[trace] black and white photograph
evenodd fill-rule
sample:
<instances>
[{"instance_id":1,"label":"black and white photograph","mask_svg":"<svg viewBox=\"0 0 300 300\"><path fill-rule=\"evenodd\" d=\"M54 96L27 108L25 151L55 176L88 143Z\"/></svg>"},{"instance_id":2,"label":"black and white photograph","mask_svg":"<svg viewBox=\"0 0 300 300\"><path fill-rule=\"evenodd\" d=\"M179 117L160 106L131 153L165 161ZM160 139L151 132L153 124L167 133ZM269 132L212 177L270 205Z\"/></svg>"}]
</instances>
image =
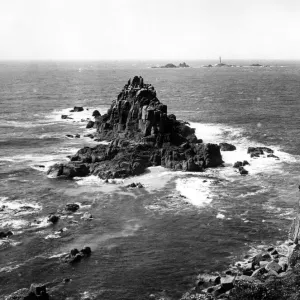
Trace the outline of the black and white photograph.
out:
<instances>
[{"instance_id":1,"label":"black and white photograph","mask_svg":"<svg viewBox=\"0 0 300 300\"><path fill-rule=\"evenodd\" d=\"M162 0L0 0L0 300L300 300L300 2L295 0Z\"/></svg>"}]
</instances>

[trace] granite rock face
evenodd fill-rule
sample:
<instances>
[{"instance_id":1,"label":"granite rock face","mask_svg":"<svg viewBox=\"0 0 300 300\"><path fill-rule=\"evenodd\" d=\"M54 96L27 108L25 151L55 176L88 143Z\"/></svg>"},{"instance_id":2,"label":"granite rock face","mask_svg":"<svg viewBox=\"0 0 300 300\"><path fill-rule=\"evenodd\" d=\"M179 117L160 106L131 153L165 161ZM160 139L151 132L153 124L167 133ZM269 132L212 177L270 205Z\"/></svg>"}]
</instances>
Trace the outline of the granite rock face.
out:
<instances>
[{"instance_id":1,"label":"granite rock face","mask_svg":"<svg viewBox=\"0 0 300 300\"><path fill-rule=\"evenodd\" d=\"M81 148L70 160L67 164L56 164L47 171L53 177L64 177L69 178L86 176L91 174L96 175L103 179L114 178L122 178L142 174L147 167L160 165L170 169L188 171L201 171L206 168L219 166L223 163L219 144L204 144L202 140L198 140L195 134L195 129L191 128L188 123L177 119L174 114L168 114L168 107L160 102L152 85L144 83L143 77L135 76L132 80L130 79L112 103L106 114L102 115L97 111L92 112L95 119L94 127L96 131L95 140L102 140L111 141L110 145L98 145L92 148L88 147Z\"/></svg>"}]
</instances>

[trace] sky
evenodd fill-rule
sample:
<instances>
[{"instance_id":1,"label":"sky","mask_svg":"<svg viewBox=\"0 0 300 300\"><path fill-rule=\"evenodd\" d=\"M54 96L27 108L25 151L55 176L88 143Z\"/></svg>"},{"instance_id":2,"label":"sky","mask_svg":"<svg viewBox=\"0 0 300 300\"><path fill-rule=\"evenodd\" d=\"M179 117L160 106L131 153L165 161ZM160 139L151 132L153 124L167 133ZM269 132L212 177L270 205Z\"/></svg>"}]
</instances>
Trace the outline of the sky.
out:
<instances>
[{"instance_id":1,"label":"sky","mask_svg":"<svg viewBox=\"0 0 300 300\"><path fill-rule=\"evenodd\" d=\"M120 60L124 59L137 60L174 59L178 60L216 59L220 56L230 59L300 59L300 0L294 0L147 0L1 0L0 17L0 60L32 60L36 59L57 60Z\"/></svg>"}]
</instances>

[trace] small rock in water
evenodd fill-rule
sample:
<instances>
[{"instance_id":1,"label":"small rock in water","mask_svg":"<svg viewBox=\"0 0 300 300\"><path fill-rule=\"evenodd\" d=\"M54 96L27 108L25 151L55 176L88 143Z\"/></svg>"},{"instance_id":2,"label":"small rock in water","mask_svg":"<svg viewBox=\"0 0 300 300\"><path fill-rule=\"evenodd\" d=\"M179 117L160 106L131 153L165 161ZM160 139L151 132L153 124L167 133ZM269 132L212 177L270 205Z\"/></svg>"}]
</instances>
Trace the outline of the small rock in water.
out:
<instances>
[{"instance_id":1,"label":"small rock in water","mask_svg":"<svg viewBox=\"0 0 300 300\"><path fill-rule=\"evenodd\" d=\"M84 110L84 108L83 107L79 107L75 106L73 110L70 110L70 112L80 112Z\"/></svg>"},{"instance_id":2,"label":"small rock in water","mask_svg":"<svg viewBox=\"0 0 300 300\"><path fill-rule=\"evenodd\" d=\"M60 217L56 215L52 214L51 213L48 217L47 222L50 222L54 224L57 223Z\"/></svg>"},{"instance_id":3,"label":"small rock in water","mask_svg":"<svg viewBox=\"0 0 300 300\"><path fill-rule=\"evenodd\" d=\"M220 146L220 150L223 151L232 151L236 150L236 147L234 145L227 143L220 143L219 146Z\"/></svg>"},{"instance_id":4,"label":"small rock in water","mask_svg":"<svg viewBox=\"0 0 300 300\"><path fill-rule=\"evenodd\" d=\"M241 161L236 161L238 162L235 162L233 166L234 168L238 168L244 165L243 164Z\"/></svg>"},{"instance_id":5,"label":"small rock in water","mask_svg":"<svg viewBox=\"0 0 300 300\"><path fill-rule=\"evenodd\" d=\"M72 203L66 205L65 210L72 212L75 212L80 208L78 204Z\"/></svg>"},{"instance_id":6,"label":"small rock in water","mask_svg":"<svg viewBox=\"0 0 300 300\"><path fill-rule=\"evenodd\" d=\"M74 136L70 134L67 134L66 137L73 138L74 138Z\"/></svg>"},{"instance_id":7,"label":"small rock in water","mask_svg":"<svg viewBox=\"0 0 300 300\"><path fill-rule=\"evenodd\" d=\"M248 173L248 171L242 167L239 167L239 173L242 175L247 175Z\"/></svg>"},{"instance_id":8,"label":"small rock in water","mask_svg":"<svg viewBox=\"0 0 300 300\"><path fill-rule=\"evenodd\" d=\"M65 262L72 263L73 263L81 261L82 258L90 256L92 251L90 247L85 247L81 250L79 252L77 248L72 249L69 254L68 254L61 259Z\"/></svg>"},{"instance_id":9,"label":"small rock in water","mask_svg":"<svg viewBox=\"0 0 300 300\"><path fill-rule=\"evenodd\" d=\"M84 135L84 137L88 137L92 139L94 139L94 135L92 134L88 134Z\"/></svg>"},{"instance_id":10,"label":"small rock in water","mask_svg":"<svg viewBox=\"0 0 300 300\"><path fill-rule=\"evenodd\" d=\"M144 187L141 183L137 182L139 183L134 183L134 182L126 186L128 188L144 188Z\"/></svg>"},{"instance_id":11,"label":"small rock in water","mask_svg":"<svg viewBox=\"0 0 300 300\"><path fill-rule=\"evenodd\" d=\"M76 133L75 138L80 138L80 136L81 135L77 134Z\"/></svg>"},{"instance_id":12,"label":"small rock in water","mask_svg":"<svg viewBox=\"0 0 300 300\"><path fill-rule=\"evenodd\" d=\"M73 257L74 256L79 253L78 249L75 248L71 250L70 253Z\"/></svg>"},{"instance_id":13,"label":"small rock in water","mask_svg":"<svg viewBox=\"0 0 300 300\"><path fill-rule=\"evenodd\" d=\"M89 256L91 253L92 252L90 247L84 247L80 252L87 256Z\"/></svg>"},{"instance_id":14,"label":"small rock in water","mask_svg":"<svg viewBox=\"0 0 300 300\"><path fill-rule=\"evenodd\" d=\"M244 167L246 165L250 165L248 161L244 160L242 164Z\"/></svg>"}]
</instances>

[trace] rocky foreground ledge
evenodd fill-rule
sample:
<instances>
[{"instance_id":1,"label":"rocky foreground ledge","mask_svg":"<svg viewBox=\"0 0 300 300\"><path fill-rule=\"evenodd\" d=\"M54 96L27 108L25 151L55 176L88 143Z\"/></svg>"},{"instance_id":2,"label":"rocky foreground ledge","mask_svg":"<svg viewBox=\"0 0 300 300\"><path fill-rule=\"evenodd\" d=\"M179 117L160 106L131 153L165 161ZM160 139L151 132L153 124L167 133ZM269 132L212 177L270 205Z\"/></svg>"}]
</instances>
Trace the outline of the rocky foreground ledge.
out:
<instances>
[{"instance_id":1,"label":"rocky foreground ledge","mask_svg":"<svg viewBox=\"0 0 300 300\"><path fill-rule=\"evenodd\" d=\"M300 245L298 240L300 233L300 214L298 213L292 224L288 238L286 242L276 247L270 246L269 248L263 249L253 257L249 257L243 262L237 262L229 269L214 275L210 274L200 274L198 277L194 287L188 292L184 294L180 300L190 300L194 299L211 300L215 299L246 300L293 300L300 299Z\"/></svg>"},{"instance_id":2,"label":"rocky foreground ledge","mask_svg":"<svg viewBox=\"0 0 300 300\"><path fill-rule=\"evenodd\" d=\"M219 145L206 143L196 137L194 129L190 127L188 123L177 119L174 114L167 114L167 106L160 102L156 95L156 91L152 85L144 83L143 77L134 76L133 80L129 80L117 97L112 103L106 114L102 115L97 111L92 112L95 119L94 123L89 122L88 128L95 127L97 132L95 138L99 141L104 140L112 142L108 145L100 144L94 147L85 147L79 150L74 156L70 157L70 162L57 164L50 167L47 174L53 177L64 177L69 178L96 175L102 179L123 178L142 174L149 166L161 166L175 170L199 172L207 168L219 166L223 163Z\"/></svg>"}]
</instances>

